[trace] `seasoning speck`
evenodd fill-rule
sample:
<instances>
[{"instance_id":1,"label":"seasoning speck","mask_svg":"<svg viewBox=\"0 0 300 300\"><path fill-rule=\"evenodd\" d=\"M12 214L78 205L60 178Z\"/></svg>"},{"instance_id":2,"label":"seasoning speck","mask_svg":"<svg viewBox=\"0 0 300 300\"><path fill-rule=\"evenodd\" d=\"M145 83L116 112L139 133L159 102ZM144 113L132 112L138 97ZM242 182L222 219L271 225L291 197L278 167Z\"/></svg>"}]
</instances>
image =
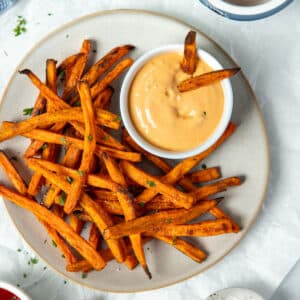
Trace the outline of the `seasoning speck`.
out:
<instances>
[{"instance_id":1,"label":"seasoning speck","mask_svg":"<svg viewBox=\"0 0 300 300\"><path fill-rule=\"evenodd\" d=\"M55 241L53 239L52 241L52 245L55 247L57 247L57 245Z\"/></svg>"},{"instance_id":2,"label":"seasoning speck","mask_svg":"<svg viewBox=\"0 0 300 300\"><path fill-rule=\"evenodd\" d=\"M202 169L207 169L207 168L206 164L202 164L201 168L202 166Z\"/></svg>"},{"instance_id":3,"label":"seasoning speck","mask_svg":"<svg viewBox=\"0 0 300 300\"><path fill-rule=\"evenodd\" d=\"M31 258L31 260L30 260L32 264L37 264L39 260L36 258Z\"/></svg>"},{"instance_id":4,"label":"seasoning speck","mask_svg":"<svg viewBox=\"0 0 300 300\"><path fill-rule=\"evenodd\" d=\"M167 224L169 224L173 221L169 218L165 218L167 219L165 220Z\"/></svg>"},{"instance_id":5,"label":"seasoning speck","mask_svg":"<svg viewBox=\"0 0 300 300\"><path fill-rule=\"evenodd\" d=\"M154 187L156 185L155 182L148 180L146 181L147 185L149 185L150 187Z\"/></svg>"},{"instance_id":6,"label":"seasoning speck","mask_svg":"<svg viewBox=\"0 0 300 300\"><path fill-rule=\"evenodd\" d=\"M82 279L86 279L88 275L87 273L82 273L81 277Z\"/></svg>"}]
</instances>

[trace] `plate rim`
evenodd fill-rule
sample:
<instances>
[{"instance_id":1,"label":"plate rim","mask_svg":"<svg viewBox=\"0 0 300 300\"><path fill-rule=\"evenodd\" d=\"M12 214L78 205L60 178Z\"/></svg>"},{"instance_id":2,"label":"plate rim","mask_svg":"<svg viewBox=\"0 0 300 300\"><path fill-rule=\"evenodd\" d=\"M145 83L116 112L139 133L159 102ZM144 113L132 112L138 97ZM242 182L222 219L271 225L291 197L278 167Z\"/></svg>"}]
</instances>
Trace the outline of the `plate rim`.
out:
<instances>
[{"instance_id":1,"label":"plate rim","mask_svg":"<svg viewBox=\"0 0 300 300\"><path fill-rule=\"evenodd\" d=\"M267 173L265 185L262 197L261 196L260 204L255 213L255 214L248 227L242 234L238 241L232 246L220 257L200 271L197 271L181 279L173 281L172 282L154 287L124 291L125 290L116 290L96 288L87 283L83 283L72 278L58 270L48 262L47 258L41 256L35 248L25 239L23 234L19 229L15 222L13 217L10 213L4 197L1 197L7 214L15 228L21 237L23 241L34 253L38 255L43 262L49 266L51 270L74 283L86 288L99 292L106 292L120 294L133 293L137 293L156 290L184 282L206 271L214 266L222 260L234 249L238 246L248 233L255 223L261 211L268 191L270 180L271 159L270 154L270 146L268 134L264 118L255 93L247 78L241 69L240 74L248 87L252 95L254 104L258 113L259 119L262 125L264 140L266 147L266 155ZM60 26L47 34L32 46L22 58L12 73L4 88L3 92L0 97L0 110L2 109L3 101L7 94L12 81L18 72L20 67L32 53L35 50L43 43L53 36L67 28L79 23L87 19L99 16L120 13L131 13L136 14L140 13L168 19L174 21L190 28L195 31L200 33L204 36L226 56L234 65L238 65L236 62L216 41L201 30L194 26L176 17L149 10L139 9L112 9L110 10L103 10L83 15L68 22Z\"/></svg>"}]
</instances>

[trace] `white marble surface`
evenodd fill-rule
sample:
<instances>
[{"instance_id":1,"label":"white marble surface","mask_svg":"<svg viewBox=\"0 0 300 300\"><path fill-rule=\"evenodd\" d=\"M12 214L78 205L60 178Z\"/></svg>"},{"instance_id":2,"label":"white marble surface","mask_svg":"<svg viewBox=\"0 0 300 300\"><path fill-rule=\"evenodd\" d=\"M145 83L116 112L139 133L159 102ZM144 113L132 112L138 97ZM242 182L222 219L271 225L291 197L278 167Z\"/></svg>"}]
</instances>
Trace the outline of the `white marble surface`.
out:
<instances>
[{"instance_id":1,"label":"white marble surface","mask_svg":"<svg viewBox=\"0 0 300 300\"><path fill-rule=\"evenodd\" d=\"M216 290L228 287L240 287L251 288L268 298L300 255L300 208L299 204L300 152L300 102L298 91L300 84L300 1L296 1L282 12L268 19L254 22L241 23L224 19L210 12L196 0L84 0L47 1L43 0L19 0L15 6L0 16L0 93L2 93L9 77L23 56L34 44L48 33L74 18L96 11L118 8L131 8L152 10L174 16L192 24L208 34L233 56L248 77L256 93L265 117L271 145L272 168L270 186L266 201L258 220L242 243L223 260L210 270L185 282L163 289L145 293L122 295L98 293L68 282L64 283L64 279L49 269L43 270L44 264L40 262L33 266L26 263L34 255L25 245L14 228L3 207L0 202L0 280L6 280L22 286L35 300L44 299L53 300L68 299L94 300L107 299L170 299L174 300L185 299L203 299ZM24 16L28 20L27 33L15 38L13 31L18 15Z\"/></svg>"}]
</instances>

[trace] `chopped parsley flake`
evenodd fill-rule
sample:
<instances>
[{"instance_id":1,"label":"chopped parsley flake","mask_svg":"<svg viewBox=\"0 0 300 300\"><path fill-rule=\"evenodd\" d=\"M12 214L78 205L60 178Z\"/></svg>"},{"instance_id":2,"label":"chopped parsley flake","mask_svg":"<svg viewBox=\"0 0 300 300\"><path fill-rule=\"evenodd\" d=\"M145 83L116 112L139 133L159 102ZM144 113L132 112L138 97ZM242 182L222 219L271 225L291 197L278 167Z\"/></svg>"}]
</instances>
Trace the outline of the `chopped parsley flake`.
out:
<instances>
[{"instance_id":1,"label":"chopped parsley flake","mask_svg":"<svg viewBox=\"0 0 300 300\"><path fill-rule=\"evenodd\" d=\"M19 248L16 250L19 252L21 252L21 249Z\"/></svg>"},{"instance_id":2,"label":"chopped parsley flake","mask_svg":"<svg viewBox=\"0 0 300 300\"><path fill-rule=\"evenodd\" d=\"M66 193L64 192L62 192L59 198L59 203L60 205L64 205L65 203L66 197Z\"/></svg>"},{"instance_id":3,"label":"chopped parsley flake","mask_svg":"<svg viewBox=\"0 0 300 300\"><path fill-rule=\"evenodd\" d=\"M86 273L82 273L81 278L83 279L87 278L88 274Z\"/></svg>"},{"instance_id":4,"label":"chopped parsley flake","mask_svg":"<svg viewBox=\"0 0 300 300\"><path fill-rule=\"evenodd\" d=\"M78 170L77 172L81 178L82 176L83 178L84 172L85 171L79 170Z\"/></svg>"},{"instance_id":5,"label":"chopped parsley flake","mask_svg":"<svg viewBox=\"0 0 300 300\"><path fill-rule=\"evenodd\" d=\"M156 185L155 182L148 180L147 179L147 183L146 181L147 185L149 185L150 187L154 187Z\"/></svg>"},{"instance_id":6,"label":"chopped parsley flake","mask_svg":"<svg viewBox=\"0 0 300 300\"><path fill-rule=\"evenodd\" d=\"M65 258L65 255L62 254L61 257L64 258Z\"/></svg>"},{"instance_id":7,"label":"chopped parsley flake","mask_svg":"<svg viewBox=\"0 0 300 300\"><path fill-rule=\"evenodd\" d=\"M68 281L64 280L64 284L67 284L67 282Z\"/></svg>"},{"instance_id":8,"label":"chopped parsley flake","mask_svg":"<svg viewBox=\"0 0 300 300\"><path fill-rule=\"evenodd\" d=\"M202 164L201 168L202 166L202 169L207 169L207 168L206 164Z\"/></svg>"},{"instance_id":9,"label":"chopped parsley flake","mask_svg":"<svg viewBox=\"0 0 300 300\"><path fill-rule=\"evenodd\" d=\"M142 208L143 207L145 206L145 202L139 202L139 204Z\"/></svg>"},{"instance_id":10,"label":"chopped parsley flake","mask_svg":"<svg viewBox=\"0 0 300 300\"><path fill-rule=\"evenodd\" d=\"M79 100L75 102L73 106L78 107L82 106L81 105L81 102Z\"/></svg>"},{"instance_id":11,"label":"chopped parsley flake","mask_svg":"<svg viewBox=\"0 0 300 300\"><path fill-rule=\"evenodd\" d=\"M67 143L67 141L65 136L64 135L61 139L61 141L65 146Z\"/></svg>"},{"instance_id":12,"label":"chopped parsley flake","mask_svg":"<svg viewBox=\"0 0 300 300\"><path fill-rule=\"evenodd\" d=\"M59 75L61 81L63 81L65 78L66 74L65 70L62 70Z\"/></svg>"},{"instance_id":13,"label":"chopped parsley flake","mask_svg":"<svg viewBox=\"0 0 300 300\"><path fill-rule=\"evenodd\" d=\"M107 136L109 135L104 135L102 139L105 141L107 141L109 137Z\"/></svg>"},{"instance_id":14,"label":"chopped parsley flake","mask_svg":"<svg viewBox=\"0 0 300 300\"><path fill-rule=\"evenodd\" d=\"M73 179L69 176L66 177L67 182L72 183L73 181Z\"/></svg>"},{"instance_id":15,"label":"chopped parsley flake","mask_svg":"<svg viewBox=\"0 0 300 300\"><path fill-rule=\"evenodd\" d=\"M165 222L168 224L169 224L173 221L169 218L166 218Z\"/></svg>"},{"instance_id":16,"label":"chopped parsley flake","mask_svg":"<svg viewBox=\"0 0 300 300\"><path fill-rule=\"evenodd\" d=\"M172 245L176 245L177 237L178 236L174 236L172 241Z\"/></svg>"},{"instance_id":17,"label":"chopped parsley flake","mask_svg":"<svg viewBox=\"0 0 300 300\"><path fill-rule=\"evenodd\" d=\"M121 117L117 115L114 119L114 121L119 122L121 121Z\"/></svg>"},{"instance_id":18,"label":"chopped parsley flake","mask_svg":"<svg viewBox=\"0 0 300 300\"><path fill-rule=\"evenodd\" d=\"M52 245L55 247L57 247L57 245L55 241L53 239L52 241Z\"/></svg>"},{"instance_id":19,"label":"chopped parsley flake","mask_svg":"<svg viewBox=\"0 0 300 300\"><path fill-rule=\"evenodd\" d=\"M43 150L47 148L48 146L48 144L42 144L44 145L40 148Z\"/></svg>"},{"instance_id":20,"label":"chopped parsley flake","mask_svg":"<svg viewBox=\"0 0 300 300\"><path fill-rule=\"evenodd\" d=\"M53 16L53 13L50 13L49 11L48 16Z\"/></svg>"},{"instance_id":21,"label":"chopped parsley flake","mask_svg":"<svg viewBox=\"0 0 300 300\"><path fill-rule=\"evenodd\" d=\"M48 268L45 266L44 265L43 270L46 270Z\"/></svg>"},{"instance_id":22,"label":"chopped parsley flake","mask_svg":"<svg viewBox=\"0 0 300 300\"><path fill-rule=\"evenodd\" d=\"M28 115L32 115L33 107L29 108L27 108L23 109L23 114L24 116Z\"/></svg>"},{"instance_id":23,"label":"chopped parsley flake","mask_svg":"<svg viewBox=\"0 0 300 300\"><path fill-rule=\"evenodd\" d=\"M17 25L14 29L15 36L17 36L21 35L21 34L26 32L27 30L25 26L26 26L27 22L25 18L21 16L18 16L17 19Z\"/></svg>"},{"instance_id":24,"label":"chopped parsley flake","mask_svg":"<svg viewBox=\"0 0 300 300\"><path fill-rule=\"evenodd\" d=\"M27 276L26 272L25 274L24 272L23 277L26 278Z\"/></svg>"},{"instance_id":25,"label":"chopped parsley flake","mask_svg":"<svg viewBox=\"0 0 300 300\"><path fill-rule=\"evenodd\" d=\"M37 264L39 260L36 258L31 258L31 260L30 260L32 264Z\"/></svg>"},{"instance_id":26,"label":"chopped parsley flake","mask_svg":"<svg viewBox=\"0 0 300 300\"><path fill-rule=\"evenodd\" d=\"M93 139L93 137L90 133L87 137L89 141L92 141Z\"/></svg>"}]
</instances>

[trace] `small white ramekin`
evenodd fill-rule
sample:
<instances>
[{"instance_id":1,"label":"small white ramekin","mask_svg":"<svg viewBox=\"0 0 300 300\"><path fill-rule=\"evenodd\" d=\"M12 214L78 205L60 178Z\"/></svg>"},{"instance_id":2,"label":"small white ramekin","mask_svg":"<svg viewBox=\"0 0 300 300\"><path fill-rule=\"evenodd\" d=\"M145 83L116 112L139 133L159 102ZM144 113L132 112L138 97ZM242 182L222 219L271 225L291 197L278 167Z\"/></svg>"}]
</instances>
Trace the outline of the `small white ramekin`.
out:
<instances>
[{"instance_id":1,"label":"small white ramekin","mask_svg":"<svg viewBox=\"0 0 300 300\"><path fill-rule=\"evenodd\" d=\"M32 300L23 290L9 283L2 281L0 281L0 288L1 288L10 292L14 294L19 298L22 300Z\"/></svg>"},{"instance_id":2,"label":"small white ramekin","mask_svg":"<svg viewBox=\"0 0 300 300\"><path fill-rule=\"evenodd\" d=\"M131 67L126 75L121 88L120 97L120 109L123 122L129 134L140 147L157 156L172 159L183 159L197 154L204 151L214 144L217 140L224 132L230 120L233 106L233 97L231 84L229 79L226 79L221 82L224 94L224 109L221 121L211 136L203 143L197 147L186 151L169 151L153 145L144 138L141 135L136 129L131 119L128 102L129 100L129 94L132 82L137 73L146 62L156 55L167 52L178 52L183 53L183 45L167 45L152 50L139 57ZM217 70L223 69L220 63L211 55L203 50L198 50L199 57L205 61L212 69Z\"/></svg>"}]
</instances>

